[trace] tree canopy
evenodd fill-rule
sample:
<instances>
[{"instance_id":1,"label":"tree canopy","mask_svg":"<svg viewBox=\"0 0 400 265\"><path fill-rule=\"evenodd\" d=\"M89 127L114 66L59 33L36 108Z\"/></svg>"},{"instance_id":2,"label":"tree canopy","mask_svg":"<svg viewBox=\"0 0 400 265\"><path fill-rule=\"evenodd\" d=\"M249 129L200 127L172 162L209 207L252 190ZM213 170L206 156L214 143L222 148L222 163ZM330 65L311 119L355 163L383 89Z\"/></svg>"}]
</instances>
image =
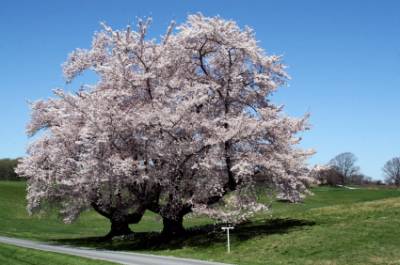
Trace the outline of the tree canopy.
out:
<instances>
[{"instance_id":1,"label":"tree canopy","mask_svg":"<svg viewBox=\"0 0 400 265\"><path fill-rule=\"evenodd\" d=\"M70 54L64 66L64 74L68 82L86 70L94 71L99 77L98 83L81 88L77 93L69 93L59 89L54 91L57 97L32 103L32 118L28 126L29 136L43 129L47 132L34 141L17 170L20 175L28 177L28 206L31 211L41 209L42 201L51 201L60 206L66 221L73 221L83 209L93 208L114 222L130 223L139 221L146 208L163 216L165 234L182 232L182 217L188 213L204 214L224 222L241 222L258 211L267 210L266 206L256 201L256 178L260 172L268 176L267 187L277 190L292 202L300 201L306 192L310 179L305 161L314 151L300 149L298 133L308 129L307 117L293 118L284 114L283 107L271 103L271 96L278 88L286 83L288 76L279 56L268 55L259 46L252 29L241 29L235 22L217 17L209 18L198 14L189 16L187 22L177 26L172 22L159 41L147 38L150 20L139 21L136 32L129 27L124 30L115 30L103 24L103 30L95 34L90 49L78 49Z\"/></svg>"}]
</instances>

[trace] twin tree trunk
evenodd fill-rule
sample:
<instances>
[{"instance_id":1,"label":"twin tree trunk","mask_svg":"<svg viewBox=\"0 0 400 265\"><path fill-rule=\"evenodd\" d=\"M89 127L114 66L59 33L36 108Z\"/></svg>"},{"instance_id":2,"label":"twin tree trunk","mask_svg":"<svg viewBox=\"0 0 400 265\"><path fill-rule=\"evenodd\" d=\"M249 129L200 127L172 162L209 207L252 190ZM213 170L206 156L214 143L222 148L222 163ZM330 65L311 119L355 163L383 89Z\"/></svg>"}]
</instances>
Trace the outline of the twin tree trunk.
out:
<instances>
[{"instance_id":1,"label":"twin tree trunk","mask_svg":"<svg viewBox=\"0 0 400 265\"><path fill-rule=\"evenodd\" d=\"M162 236L167 238L171 238L177 236L181 236L185 234L185 230L183 224L183 215L175 219L163 217L163 225ZM111 228L110 232L106 236L106 238L112 238L117 236L121 236L133 234L133 231L129 227L129 223L126 219L122 218L117 218L113 219L110 219L111 223Z\"/></svg>"},{"instance_id":2,"label":"twin tree trunk","mask_svg":"<svg viewBox=\"0 0 400 265\"><path fill-rule=\"evenodd\" d=\"M111 230L106 236L106 238L112 238L118 236L129 235L134 233L129 227L129 223L137 223L139 218L138 218L133 222L124 216L115 216L114 218L110 218L111 226ZM183 215L179 215L178 217L174 218L163 217L163 225L162 236L167 238L171 238L177 236L181 236L185 234L185 230L183 224Z\"/></svg>"},{"instance_id":3,"label":"twin tree trunk","mask_svg":"<svg viewBox=\"0 0 400 265\"><path fill-rule=\"evenodd\" d=\"M111 224L111 228L109 232L105 237L109 239L118 236L129 235L134 233L129 227L130 224L134 224L138 223L141 219L145 211L144 208L134 213L127 214L119 211L115 209L107 211L104 210L95 203L92 203L92 207L100 214L110 220ZM167 217L163 216L163 225L162 236L167 238L171 238L175 236L180 236L185 234L185 230L183 224L183 216L190 211L189 208L181 211L175 218ZM154 212L158 212L159 209L153 209Z\"/></svg>"}]
</instances>

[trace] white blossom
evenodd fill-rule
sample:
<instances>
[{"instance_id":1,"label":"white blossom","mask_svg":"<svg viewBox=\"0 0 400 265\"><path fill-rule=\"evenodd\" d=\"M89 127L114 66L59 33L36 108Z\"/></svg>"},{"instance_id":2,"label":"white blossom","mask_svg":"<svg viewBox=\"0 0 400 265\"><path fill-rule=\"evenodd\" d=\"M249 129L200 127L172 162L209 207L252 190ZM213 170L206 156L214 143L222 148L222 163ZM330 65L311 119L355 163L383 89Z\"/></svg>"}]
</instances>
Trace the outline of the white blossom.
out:
<instances>
[{"instance_id":1,"label":"white blossom","mask_svg":"<svg viewBox=\"0 0 400 265\"><path fill-rule=\"evenodd\" d=\"M95 202L103 206L126 208L142 204L168 218L176 218L191 211L202 213L223 221L242 221L258 211L267 209L256 201L255 184L260 173L267 177L266 185L280 190L289 201L299 201L307 191L308 172L304 163L312 152L298 149L299 133L309 128L307 116L298 119L286 116L282 107L270 102L271 94L287 81L288 76L279 56L269 56L260 47L251 28L242 29L233 21L216 17L210 18L196 14L189 16L187 22L176 27L173 22L160 42L146 38L150 20L140 21L136 32L129 28L119 31L104 25L102 31L95 34L90 50L78 49L70 54L63 67L66 80L71 83L78 74L90 69L100 77L98 83L73 94L56 89L56 99L42 100L32 104L32 119L28 126L28 134L32 135L43 129L47 132L35 140L17 170L19 174L28 177L28 209L40 208L42 201L59 201L66 221L71 221ZM222 203L228 207L215 207Z\"/></svg>"}]
</instances>

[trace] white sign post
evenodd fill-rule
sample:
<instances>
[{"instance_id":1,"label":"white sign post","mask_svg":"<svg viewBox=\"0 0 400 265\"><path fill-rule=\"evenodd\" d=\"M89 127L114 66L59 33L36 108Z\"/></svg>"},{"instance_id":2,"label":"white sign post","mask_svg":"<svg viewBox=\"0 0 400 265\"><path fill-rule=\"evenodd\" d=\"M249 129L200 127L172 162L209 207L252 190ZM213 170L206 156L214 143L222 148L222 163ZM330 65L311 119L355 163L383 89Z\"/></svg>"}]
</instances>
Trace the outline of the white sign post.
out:
<instances>
[{"instance_id":1,"label":"white sign post","mask_svg":"<svg viewBox=\"0 0 400 265\"><path fill-rule=\"evenodd\" d=\"M226 229L227 235L227 252L230 253L230 230L233 229L234 229L234 227L230 227L229 226L225 227L221 227L223 228L221 229L225 231Z\"/></svg>"}]
</instances>

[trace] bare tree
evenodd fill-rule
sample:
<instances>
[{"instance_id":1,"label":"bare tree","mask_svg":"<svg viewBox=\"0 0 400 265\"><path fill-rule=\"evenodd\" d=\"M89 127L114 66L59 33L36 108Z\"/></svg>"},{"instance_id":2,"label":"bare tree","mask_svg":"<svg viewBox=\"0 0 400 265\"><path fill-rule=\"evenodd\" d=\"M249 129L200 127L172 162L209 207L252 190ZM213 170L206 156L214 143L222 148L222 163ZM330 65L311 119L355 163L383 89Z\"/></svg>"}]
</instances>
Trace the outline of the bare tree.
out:
<instances>
[{"instance_id":1,"label":"bare tree","mask_svg":"<svg viewBox=\"0 0 400 265\"><path fill-rule=\"evenodd\" d=\"M360 169L359 167L355 165L357 158L353 153L349 152L345 152L336 156L332 159L330 160L329 165L338 172L341 176L341 180L342 184L346 183L352 183L353 181L353 176L359 174Z\"/></svg>"},{"instance_id":2,"label":"bare tree","mask_svg":"<svg viewBox=\"0 0 400 265\"><path fill-rule=\"evenodd\" d=\"M385 181L390 184L395 184L397 187L400 186L400 157L394 157L385 163L383 170L385 177Z\"/></svg>"}]
</instances>

